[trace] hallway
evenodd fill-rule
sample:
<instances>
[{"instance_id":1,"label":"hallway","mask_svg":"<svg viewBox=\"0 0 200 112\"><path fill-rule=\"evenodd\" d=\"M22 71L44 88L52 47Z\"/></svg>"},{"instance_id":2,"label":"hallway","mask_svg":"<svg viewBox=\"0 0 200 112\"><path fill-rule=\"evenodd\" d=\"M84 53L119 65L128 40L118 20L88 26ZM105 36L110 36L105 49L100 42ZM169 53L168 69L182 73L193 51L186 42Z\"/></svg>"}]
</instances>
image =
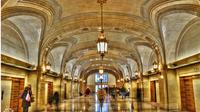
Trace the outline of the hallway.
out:
<instances>
[{"instance_id":1,"label":"hallway","mask_svg":"<svg viewBox=\"0 0 200 112\"><path fill-rule=\"evenodd\" d=\"M103 112L168 112L168 111L160 109L159 108L156 104L152 104L149 102L143 102L142 105L142 110L138 111L137 104L136 100L134 99L129 98L123 99L120 97L119 97L116 99L110 98L112 97L107 96L106 99L103 104L102 111ZM99 100L94 96L90 96L86 97L82 96L72 99L70 99L66 100L59 104L59 112L101 112ZM47 104L45 110L40 110L43 112L49 112L56 111L55 106L53 106L50 108ZM170 110L170 112L181 112L179 111L173 110L175 111Z\"/></svg>"},{"instance_id":2,"label":"hallway","mask_svg":"<svg viewBox=\"0 0 200 112\"><path fill-rule=\"evenodd\" d=\"M12 110L16 112L55 111L54 107L50 110L48 103L56 102L59 103L60 111L77 112L99 112L100 108L100 104L95 96L85 97L79 97L82 95L87 95L97 93L98 98L102 99L109 94L113 97L120 96L117 100L107 97L103 105L103 112L129 112L138 111L135 99L130 99L137 97L137 100L142 101L142 112L164 112L168 110L176 112L180 111L191 112L200 112L200 0L1 0L1 92L1 111ZM131 98L121 99L121 96L125 97L128 96Z\"/></svg>"}]
</instances>

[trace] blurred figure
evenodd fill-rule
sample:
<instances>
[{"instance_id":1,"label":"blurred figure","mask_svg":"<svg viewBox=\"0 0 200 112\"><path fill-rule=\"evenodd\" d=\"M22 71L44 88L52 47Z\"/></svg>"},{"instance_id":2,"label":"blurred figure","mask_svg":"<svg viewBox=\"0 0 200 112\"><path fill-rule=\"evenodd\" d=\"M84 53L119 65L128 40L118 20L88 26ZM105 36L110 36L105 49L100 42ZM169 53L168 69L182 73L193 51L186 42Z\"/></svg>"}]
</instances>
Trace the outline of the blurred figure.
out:
<instances>
[{"instance_id":1,"label":"blurred figure","mask_svg":"<svg viewBox=\"0 0 200 112\"><path fill-rule=\"evenodd\" d=\"M48 97L48 106L49 108L47 109L51 109L52 107L53 99L53 95L52 95Z\"/></svg>"},{"instance_id":2,"label":"blurred figure","mask_svg":"<svg viewBox=\"0 0 200 112\"><path fill-rule=\"evenodd\" d=\"M120 89L120 93L122 97L123 98L121 99L126 98L127 91L125 87L124 86Z\"/></svg>"},{"instance_id":3,"label":"blurred figure","mask_svg":"<svg viewBox=\"0 0 200 112\"><path fill-rule=\"evenodd\" d=\"M111 89L110 88L110 93L114 100L115 98L116 100L116 88L115 87Z\"/></svg>"},{"instance_id":4,"label":"blurred figure","mask_svg":"<svg viewBox=\"0 0 200 112\"><path fill-rule=\"evenodd\" d=\"M142 92L141 88L137 88L137 92L136 95L138 108L138 112L141 112L142 110Z\"/></svg>"},{"instance_id":5,"label":"blurred figure","mask_svg":"<svg viewBox=\"0 0 200 112\"><path fill-rule=\"evenodd\" d=\"M55 102L57 112L59 109L59 93L56 91L54 94L53 98Z\"/></svg>"},{"instance_id":6,"label":"blurred figure","mask_svg":"<svg viewBox=\"0 0 200 112\"><path fill-rule=\"evenodd\" d=\"M28 112L28 111L29 106L31 106L31 98L32 94L31 85L30 84L26 87L25 88L23 92L20 97L21 97L23 101L22 102L23 112Z\"/></svg>"},{"instance_id":7,"label":"blurred figure","mask_svg":"<svg viewBox=\"0 0 200 112\"><path fill-rule=\"evenodd\" d=\"M129 99L130 93L130 88L128 88L126 95Z\"/></svg>"},{"instance_id":8,"label":"blurred figure","mask_svg":"<svg viewBox=\"0 0 200 112\"><path fill-rule=\"evenodd\" d=\"M82 92L79 92L79 96L82 96L83 95Z\"/></svg>"},{"instance_id":9,"label":"blurred figure","mask_svg":"<svg viewBox=\"0 0 200 112\"><path fill-rule=\"evenodd\" d=\"M87 87L85 91L85 96L88 96L90 93L91 92L89 88Z\"/></svg>"}]
</instances>

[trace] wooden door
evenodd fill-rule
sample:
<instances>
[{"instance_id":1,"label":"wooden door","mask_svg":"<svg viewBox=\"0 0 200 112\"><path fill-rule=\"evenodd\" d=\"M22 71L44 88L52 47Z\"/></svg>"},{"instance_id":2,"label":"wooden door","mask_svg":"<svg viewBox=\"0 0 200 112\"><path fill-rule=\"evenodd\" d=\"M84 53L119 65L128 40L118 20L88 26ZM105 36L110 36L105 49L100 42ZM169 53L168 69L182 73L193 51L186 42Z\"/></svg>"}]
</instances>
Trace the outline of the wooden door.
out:
<instances>
[{"instance_id":1,"label":"wooden door","mask_svg":"<svg viewBox=\"0 0 200 112\"><path fill-rule=\"evenodd\" d=\"M181 100L181 104L182 110L193 112L195 112L195 106L194 95L193 88L192 77L182 77L184 78L180 78L180 84Z\"/></svg>"},{"instance_id":2,"label":"wooden door","mask_svg":"<svg viewBox=\"0 0 200 112\"><path fill-rule=\"evenodd\" d=\"M19 97L22 92L23 94L24 86L24 79L17 79L13 78L12 81L11 98L10 106L14 111L15 112L22 112L23 111L22 106L22 99L21 101Z\"/></svg>"},{"instance_id":3,"label":"wooden door","mask_svg":"<svg viewBox=\"0 0 200 112\"><path fill-rule=\"evenodd\" d=\"M150 81L150 86L151 98L151 102L156 102L156 82L154 81Z\"/></svg>"},{"instance_id":4,"label":"wooden door","mask_svg":"<svg viewBox=\"0 0 200 112\"><path fill-rule=\"evenodd\" d=\"M66 91L67 93L66 89L67 85L66 87L66 82L64 85L64 99L67 99Z\"/></svg>"},{"instance_id":5,"label":"wooden door","mask_svg":"<svg viewBox=\"0 0 200 112\"><path fill-rule=\"evenodd\" d=\"M53 96L53 82L48 82L48 98Z\"/></svg>"}]
</instances>

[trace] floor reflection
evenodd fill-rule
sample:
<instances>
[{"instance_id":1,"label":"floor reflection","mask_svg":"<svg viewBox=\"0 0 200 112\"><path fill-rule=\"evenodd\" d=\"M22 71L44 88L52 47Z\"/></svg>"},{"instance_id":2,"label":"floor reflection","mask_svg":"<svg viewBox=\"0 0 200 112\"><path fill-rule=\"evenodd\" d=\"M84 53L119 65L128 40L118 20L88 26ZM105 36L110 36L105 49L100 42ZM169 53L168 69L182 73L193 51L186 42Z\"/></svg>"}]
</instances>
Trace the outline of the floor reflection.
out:
<instances>
[{"instance_id":1,"label":"floor reflection","mask_svg":"<svg viewBox=\"0 0 200 112\"><path fill-rule=\"evenodd\" d=\"M95 112L107 112L109 109L110 104L109 106L110 102L110 101L109 98L110 100L109 96L107 96L103 104L100 104L100 103L97 98L97 96L95 96Z\"/></svg>"},{"instance_id":2,"label":"floor reflection","mask_svg":"<svg viewBox=\"0 0 200 112\"><path fill-rule=\"evenodd\" d=\"M141 111L138 107L138 103L133 99L129 98L123 99L119 98L117 99L113 99L109 96L107 96L104 102L102 107L102 111L101 111L100 104L98 100L95 96L93 96L83 97L85 96L73 99L71 99L67 100L60 104L59 109L58 111L60 112L168 112L164 110L161 110L157 107L155 105L153 106L149 103L142 103L142 109ZM46 106L45 112L53 112L55 111L54 106L49 109L48 110ZM179 111L175 111L173 112L177 112Z\"/></svg>"}]
</instances>

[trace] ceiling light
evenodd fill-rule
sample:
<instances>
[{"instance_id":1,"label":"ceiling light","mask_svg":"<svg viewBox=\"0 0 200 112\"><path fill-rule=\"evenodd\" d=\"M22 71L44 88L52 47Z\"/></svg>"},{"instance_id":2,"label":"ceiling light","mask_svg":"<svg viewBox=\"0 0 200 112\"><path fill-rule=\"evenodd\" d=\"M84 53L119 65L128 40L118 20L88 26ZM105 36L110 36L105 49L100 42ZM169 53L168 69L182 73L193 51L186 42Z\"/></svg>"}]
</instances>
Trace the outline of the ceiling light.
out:
<instances>
[{"instance_id":1,"label":"ceiling light","mask_svg":"<svg viewBox=\"0 0 200 112\"><path fill-rule=\"evenodd\" d=\"M103 66L100 66L99 69L99 73L101 74L105 73L104 72Z\"/></svg>"},{"instance_id":2,"label":"ceiling light","mask_svg":"<svg viewBox=\"0 0 200 112\"><path fill-rule=\"evenodd\" d=\"M46 70L49 71L50 71L51 67L51 65L49 61L46 65Z\"/></svg>"},{"instance_id":3,"label":"ceiling light","mask_svg":"<svg viewBox=\"0 0 200 112\"><path fill-rule=\"evenodd\" d=\"M103 4L106 3L107 0L97 0L98 3L100 3L101 11L101 29L97 42L97 50L100 55L102 58L102 60L104 56L108 49L107 50L108 44L107 46L108 43L105 36L103 26Z\"/></svg>"},{"instance_id":4,"label":"ceiling light","mask_svg":"<svg viewBox=\"0 0 200 112\"><path fill-rule=\"evenodd\" d=\"M153 64L153 68L154 70L158 69L158 65L156 61L154 61Z\"/></svg>"}]
</instances>

